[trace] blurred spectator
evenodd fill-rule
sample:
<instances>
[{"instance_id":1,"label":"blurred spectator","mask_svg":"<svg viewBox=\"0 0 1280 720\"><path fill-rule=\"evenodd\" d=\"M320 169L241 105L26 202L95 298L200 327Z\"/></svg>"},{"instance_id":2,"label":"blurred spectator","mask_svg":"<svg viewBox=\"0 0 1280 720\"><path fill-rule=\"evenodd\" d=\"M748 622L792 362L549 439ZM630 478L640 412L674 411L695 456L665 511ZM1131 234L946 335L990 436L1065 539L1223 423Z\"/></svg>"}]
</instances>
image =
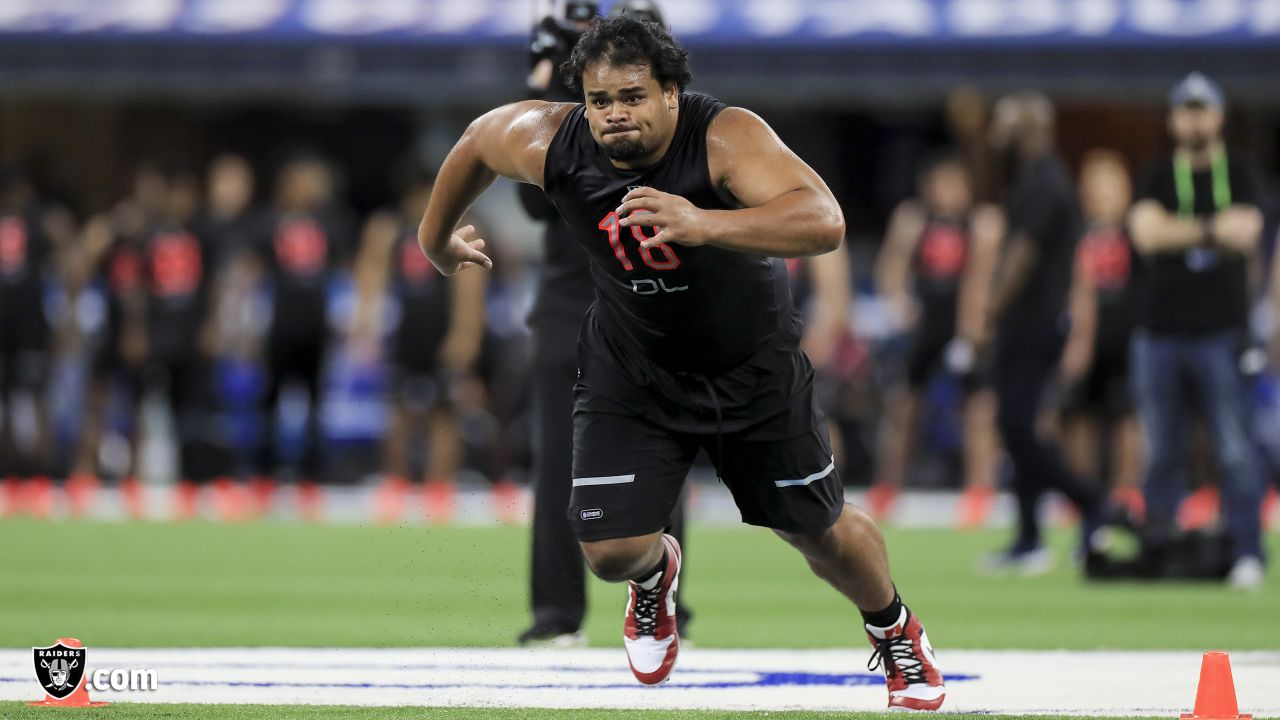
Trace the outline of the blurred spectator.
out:
<instances>
[{"instance_id":1,"label":"blurred spectator","mask_svg":"<svg viewBox=\"0 0 1280 720\"><path fill-rule=\"evenodd\" d=\"M213 386L210 358L215 350L210 296L216 262L209 240L196 230L201 197L195 175L183 169L167 173L163 207L154 227L147 233L142 248L146 322L144 388L157 391L168 402L178 453L178 486L175 518L188 519L196 516L198 490L219 472L210 423Z\"/></svg>"},{"instance_id":2,"label":"blurred spectator","mask_svg":"<svg viewBox=\"0 0 1280 720\"><path fill-rule=\"evenodd\" d=\"M947 95L945 107L946 125L953 144L971 179L974 199L982 203L997 201L991 149L987 134L989 123L989 103L981 92L970 86L960 86Z\"/></svg>"},{"instance_id":3,"label":"blurred spectator","mask_svg":"<svg viewBox=\"0 0 1280 720\"><path fill-rule=\"evenodd\" d=\"M128 516L141 518L145 508L142 486L137 475L141 427L142 374L146 356L147 332L144 250L147 233L160 222L165 210L166 181L158 166L146 162L136 169L131 193L106 214L92 218L85 225L80 242L78 272L96 278L105 297L106 316L92 349L90 389L85 399L84 423L70 486L76 492L90 492L105 469L119 478L122 498Z\"/></svg>"},{"instance_id":4,"label":"blurred spectator","mask_svg":"<svg viewBox=\"0 0 1280 720\"><path fill-rule=\"evenodd\" d=\"M984 522L993 496L999 449L995 429L995 400L980 359L988 340L985 326L987 295L1004 225L998 209L975 202L972 179L959 157L947 155L932 160L919 170L918 200L905 201L894 211L876 268L878 291L890 304L900 328L913 333L913 343L907 363L906 386L892 389L887 400L887 419L880 456L882 465L868 497L869 509L881 519L887 516L905 478L912 453L924 391L935 372L948 371L961 379L967 393L964 405L964 499L961 504L960 525L971 528Z\"/></svg>"},{"instance_id":5,"label":"blurred spectator","mask_svg":"<svg viewBox=\"0 0 1280 720\"><path fill-rule=\"evenodd\" d=\"M994 147L1001 153L1006 187L1007 233L997 272L991 308L997 326L994 364L999 430L1014 466L1013 483L1018 513L1017 532L1010 548L985 560L985 568L1035 574L1047 570L1051 559L1042 541L1038 510L1040 498L1048 490L1060 491L1075 505L1082 519L1082 550L1089 552L1105 506L1100 491L1080 481L1064 464L1058 452L1039 435L1037 421L1044 392L1059 359L1063 338L1061 323L1071 278L1072 261L1081 223L1071 181L1055 149L1055 110L1047 98L1033 92L1003 97L995 105L991 135Z\"/></svg>"},{"instance_id":6,"label":"blurred spectator","mask_svg":"<svg viewBox=\"0 0 1280 720\"><path fill-rule=\"evenodd\" d=\"M1147 461L1144 474L1146 513L1145 542L1154 554L1175 538L1177 509L1184 493L1179 474L1184 446L1181 436L1187 411L1186 380L1194 382L1209 425L1221 473L1227 525L1233 544L1233 567L1228 581L1235 587L1256 588L1263 582L1260 511L1265 484L1259 457L1249 438L1245 388L1239 362L1247 325L1249 266L1257 257L1262 222L1259 183L1251 166L1238 154L1228 151L1223 141L1224 99L1218 86L1200 73L1191 73L1171 91L1169 129L1176 147L1170 156L1156 160L1147 173L1129 221L1135 244L1146 261L1144 293L1139 312L1139 331L1133 345L1134 388L1147 440Z\"/></svg>"},{"instance_id":7,"label":"blurred spectator","mask_svg":"<svg viewBox=\"0 0 1280 720\"><path fill-rule=\"evenodd\" d=\"M866 358L866 349L858 344L852 332L851 310L852 300L852 273L847 245L843 244L835 250L820 256L787 259L787 266L794 302L804 316L804 333L800 345L814 365L819 389L815 394L826 417L837 467L844 467L848 460L842 442L842 434L838 421L842 414L839 401L841 391L855 371L854 364Z\"/></svg>"},{"instance_id":8,"label":"blurred spectator","mask_svg":"<svg viewBox=\"0 0 1280 720\"><path fill-rule=\"evenodd\" d=\"M51 360L52 333L44 302L46 286L58 275L59 248L68 242L56 216L60 211L40 200L30 180L16 168L0 168L0 413L0 475L4 484L3 513L24 506L30 514L46 518L52 510L52 461L51 430L45 392Z\"/></svg>"},{"instance_id":9,"label":"blurred spectator","mask_svg":"<svg viewBox=\"0 0 1280 720\"><path fill-rule=\"evenodd\" d=\"M265 389L260 406L266 422L254 482L260 487L269 487L280 466L279 400L286 385L296 381L306 392L305 431L299 460L292 474L297 482L298 509L307 519L319 519L323 494L315 482L320 478L322 446L319 415L323 401L321 375L330 338L328 322L328 298L332 276L348 259L353 233L349 212L334 199L334 176L327 162L318 156L303 153L287 161L278 173L273 205L253 246L272 292L272 313L264 343Z\"/></svg>"},{"instance_id":10,"label":"blurred spectator","mask_svg":"<svg viewBox=\"0 0 1280 720\"><path fill-rule=\"evenodd\" d=\"M433 522L448 522L451 513L456 476L462 453L458 421L452 403L454 381L473 372L483 334L487 273L473 268L446 279L433 267L419 246L416 232L432 188L432 177L422 171L405 180L399 209L374 214L366 223L356 275L360 300L355 332L357 344L376 344L381 336L382 318L392 316L390 425L385 436L384 478L375 496L375 518L383 524L398 521L412 482L415 448L427 448L426 481L428 515ZM389 292L397 302L392 312L383 312L381 301Z\"/></svg>"},{"instance_id":11,"label":"blurred spectator","mask_svg":"<svg viewBox=\"0 0 1280 720\"><path fill-rule=\"evenodd\" d=\"M1140 429L1133 411L1130 391L1129 348L1134 325L1137 258L1124 224L1134 193L1124 159L1112 150L1093 150L1085 156L1080 173L1079 190L1086 230L1078 245L1070 301L1070 331L1059 368L1067 389L1063 417L1064 444L1074 470L1083 477L1097 480L1099 487L1110 487L1114 501L1140 517L1143 505L1139 485L1141 456ZM1104 469L1104 457L1110 460L1110 469Z\"/></svg>"},{"instance_id":12,"label":"blurred spectator","mask_svg":"<svg viewBox=\"0 0 1280 720\"><path fill-rule=\"evenodd\" d=\"M251 211L255 182L252 169L247 160L239 155L226 154L215 157L208 165L206 199L199 221L201 231L216 250L215 258L220 266L224 266L244 253L250 252L253 238L253 217Z\"/></svg>"},{"instance_id":13,"label":"blurred spectator","mask_svg":"<svg viewBox=\"0 0 1280 720\"><path fill-rule=\"evenodd\" d=\"M261 440L258 401L261 390L260 345L269 317L255 262L255 236L263 220L252 205L256 178L248 161L239 155L225 154L215 157L207 167L206 198L197 226L199 234L208 241L212 266L206 269L210 286L208 330L205 335L207 361L212 364L208 412L210 452L217 462L219 479L214 490L215 507L220 514L261 516L270 508L272 483L255 479L247 502L241 487L231 481L254 462Z\"/></svg>"}]
</instances>

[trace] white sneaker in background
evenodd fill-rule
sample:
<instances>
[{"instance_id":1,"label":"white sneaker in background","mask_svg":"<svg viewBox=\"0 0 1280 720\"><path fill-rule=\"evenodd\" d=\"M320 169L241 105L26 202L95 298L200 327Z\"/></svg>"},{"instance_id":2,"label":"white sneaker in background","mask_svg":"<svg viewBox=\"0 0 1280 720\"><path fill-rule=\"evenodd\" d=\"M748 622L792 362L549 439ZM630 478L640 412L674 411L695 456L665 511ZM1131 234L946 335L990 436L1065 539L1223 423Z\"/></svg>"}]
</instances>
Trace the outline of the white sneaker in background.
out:
<instances>
[{"instance_id":1,"label":"white sneaker in background","mask_svg":"<svg viewBox=\"0 0 1280 720\"><path fill-rule=\"evenodd\" d=\"M1260 590L1264 582L1265 572L1260 558L1253 556L1246 556L1237 560L1233 566L1227 578L1227 584L1231 589L1253 591Z\"/></svg>"}]
</instances>

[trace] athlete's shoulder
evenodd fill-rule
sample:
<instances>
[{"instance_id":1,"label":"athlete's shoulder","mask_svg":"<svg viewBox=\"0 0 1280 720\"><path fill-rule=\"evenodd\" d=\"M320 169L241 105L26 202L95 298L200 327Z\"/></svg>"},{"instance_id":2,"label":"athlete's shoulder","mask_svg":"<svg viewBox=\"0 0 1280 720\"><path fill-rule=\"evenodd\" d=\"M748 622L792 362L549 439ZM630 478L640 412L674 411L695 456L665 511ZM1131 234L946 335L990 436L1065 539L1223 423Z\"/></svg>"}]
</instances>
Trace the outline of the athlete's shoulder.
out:
<instances>
[{"instance_id":1,"label":"athlete's shoulder","mask_svg":"<svg viewBox=\"0 0 1280 720\"><path fill-rule=\"evenodd\" d=\"M581 105L576 103L551 102L540 100L526 100L498 107L482 116L473 122L473 127L514 135L520 138L535 141L541 140L548 145L572 111Z\"/></svg>"},{"instance_id":2,"label":"athlete's shoulder","mask_svg":"<svg viewBox=\"0 0 1280 720\"><path fill-rule=\"evenodd\" d=\"M549 102L538 100L527 100L495 108L472 122L459 144L479 158L491 171L508 178L541 186L543 182L543 169L548 151L566 119L573 111L575 104Z\"/></svg>"},{"instance_id":3,"label":"athlete's shoulder","mask_svg":"<svg viewBox=\"0 0 1280 720\"><path fill-rule=\"evenodd\" d=\"M759 115L745 108L733 106L724 106L711 121L707 129L708 148L713 153L728 151L737 152L749 152L765 146L782 146L781 141L771 128Z\"/></svg>"}]
</instances>

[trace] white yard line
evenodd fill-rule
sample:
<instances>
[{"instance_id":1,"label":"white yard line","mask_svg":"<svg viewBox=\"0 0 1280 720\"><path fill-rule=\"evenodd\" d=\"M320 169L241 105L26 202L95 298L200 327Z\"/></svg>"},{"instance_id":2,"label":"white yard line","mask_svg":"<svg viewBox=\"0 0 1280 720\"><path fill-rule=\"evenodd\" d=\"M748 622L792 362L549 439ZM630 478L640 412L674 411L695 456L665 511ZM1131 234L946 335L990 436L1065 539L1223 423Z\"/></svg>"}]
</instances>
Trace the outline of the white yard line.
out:
<instances>
[{"instance_id":1,"label":"white yard line","mask_svg":"<svg viewBox=\"0 0 1280 720\"><path fill-rule=\"evenodd\" d=\"M869 650L734 651L687 648L669 684L658 688L639 687L631 677L621 649L568 650L187 648L179 649L90 649L87 668L150 668L158 671L160 690L151 692L94 693L94 700L163 702L515 707L877 711L884 707L886 694L878 675L864 670ZM1201 654L1193 652L1080 652L944 651L938 657L949 677L946 711L1165 716L1172 719L1193 707ZM1280 653L1242 652L1231 654L1241 711L1259 717L1280 717ZM33 674L31 650L0 650L0 700L34 700L43 697Z\"/></svg>"}]
</instances>

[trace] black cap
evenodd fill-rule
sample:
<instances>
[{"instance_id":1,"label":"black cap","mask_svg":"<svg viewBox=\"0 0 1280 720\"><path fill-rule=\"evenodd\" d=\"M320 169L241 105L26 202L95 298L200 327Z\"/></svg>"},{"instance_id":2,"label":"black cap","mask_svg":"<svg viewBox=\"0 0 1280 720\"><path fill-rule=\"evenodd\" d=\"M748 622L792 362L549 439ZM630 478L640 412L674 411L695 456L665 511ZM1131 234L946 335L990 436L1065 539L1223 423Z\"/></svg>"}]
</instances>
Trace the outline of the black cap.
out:
<instances>
[{"instance_id":1,"label":"black cap","mask_svg":"<svg viewBox=\"0 0 1280 720\"><path fill-rule=\"evenodd\" d=\"M565 19L569 21L582 22L588 22L598 14L599 6L598 2L593 2L581 0L570 0L566 3L565 14Z\"/></svg>"}]
</instances>

